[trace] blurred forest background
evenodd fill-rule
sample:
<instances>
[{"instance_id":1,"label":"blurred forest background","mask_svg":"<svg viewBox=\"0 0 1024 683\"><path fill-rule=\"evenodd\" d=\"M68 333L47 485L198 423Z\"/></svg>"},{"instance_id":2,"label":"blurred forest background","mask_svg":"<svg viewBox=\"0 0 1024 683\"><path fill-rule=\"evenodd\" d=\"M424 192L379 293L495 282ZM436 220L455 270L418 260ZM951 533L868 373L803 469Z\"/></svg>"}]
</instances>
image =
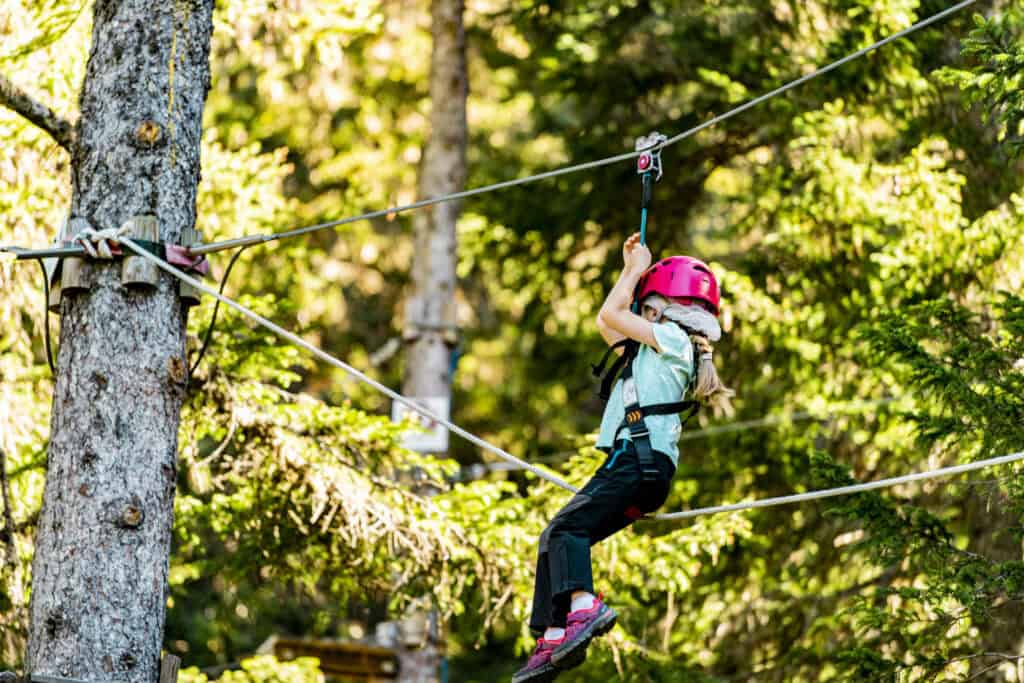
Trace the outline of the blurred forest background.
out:
<instances>
[{"instance_id":1,"label":"blurred forest background","mask_svg":"<svg viewBox=\"0 0 1024 683\"><path fill-rule=\"evenodd\" d=\"M723 378L738 391L735 416L703 416L691 428L741 427L686 435L668 511L876 479L1000 455L1024 448L1024 168L1023 9L1019 2L990 0L666 150L649 229L654 256L689 252L710 261L723 284L725 337L715 356ZM248 658L272 634L361 640L380 622L419 608L441 615L450 681L500 681L518 667L532 643L526 629L537 535L568 494L533 477L505 469L472 479L466 469L490 458L454 437L446 460L404 451L387 400L223 310L212 348L194 378L183 419L166 650L183 658L193 680ZM1024 681L1024 480L1013 466L844 498L635 528L608 541L595 552L599 588L621 613L620 624L566 680L686 681L963 680ZM950 6L948 0L548 0L467 0L469 188L631 150L635 138L655 129L671 135ZM197 224L207 241L287 228L412 201L429 129L430 4L424 0L218 1ZM458 225L458 344L453 349L453 421L524 458L545 464L579 485L601 460L592 446L601 412L588 366L604 350L593 319L621 264L621 243L639 221L639 183L631 162L469 199ZM393 387L402 383L404 353L383 353L401 337L413 252L412 215L402 214L245 251L225 292ZM45 359L40 270L0 260L0 446L6 456L0 542L0 668L16 667L24 653L32 544L45 473L52 380ZM92 2L5 0L0 7L0 71L74 120L88 50ZM39 246L53 242L70 200L69 157L44 132L0 108L0 243ZM232 680L320 680L315 665L259 659ZM189 316L195 347L213 312L208 299ZM743 429L742 422L768 416L778 423ZM222 276L228 253L213 258L214 275ZM410 470L430 479L409 487Z\"/></svg>"}]
</instances>

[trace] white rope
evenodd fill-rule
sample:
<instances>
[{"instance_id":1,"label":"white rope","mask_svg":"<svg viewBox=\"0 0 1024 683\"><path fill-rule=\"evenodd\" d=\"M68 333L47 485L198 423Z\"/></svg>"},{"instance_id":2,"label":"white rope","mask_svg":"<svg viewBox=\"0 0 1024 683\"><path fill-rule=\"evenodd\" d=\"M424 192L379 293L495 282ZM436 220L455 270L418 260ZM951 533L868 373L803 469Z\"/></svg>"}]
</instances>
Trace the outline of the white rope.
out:
<instances>
[{"instance_id":1,"label":"white rope","mask_svg":"<svg viewBox=\"0 0 1024 683\"><path fill-rule=\"evenodd\" d=\"M446 202L458 200L502 189L609 165L636 158L645 153L655 149L660 150L679 142L848 63L892 42L939 21L977 2L977 0L965 0L911 26L773 90L752 99L726 112L670 138L658 145L525 177L417 201L412 203L276 233L253 235L197 246L191 249L192 253L199 255L236 247L269 242L299 236L356 222L393 215Z\"/></svg>"},{"instance_id":2,"label":"white rope","mask_svg":"<svg viewBox=\"0 0 1024 683\"><path fill-rule=\"evenodd\" d=\"M213 297L293 344L306 350L321 360L345 372L419 414L439 424L472 443L508 461L516 463L544 479L574 493L579 490L557 476L540 469L518 458L472 434L368 376L353 367L307 342L295 334L286 330L248 308L172 266L144 249L130 239L122 238L120 242L139 255L180 280Z\"/></svg>"},{"instance_id":3,"label":"white rope","mask_svg":"<svg viewBox=\"0 0 1024 683\"><path fill-rule=\"evenodd\" d=\"M560 487L574 493L579 490L557 476L540 469L485 441L371 378L349 365L204 284L153 255L128 238L122 238L120 243L175 277L212 296L286 340L308 351L318 358L358 379L427 418L445 426L449 430L483 449L519 466ZM860 484L793 495L650 516L646 520L674 520L774 506L854 493L916 481L951 475L1013 462L1024 458L1022 452L961 465Z\"/></svg>"},{"instance_id":4,"label":"white rope","mask_svg":"<svg viewBox=\"0 0 1024 683\"><path fill-rule=\"evenodd\" d=\"M1014 462L1024 458L1024 451L992 458L985 460L871 482L780 497L749 501L733 504L695 509L686 511L657 515L652 519L663 520L676 520L716 514L768 507L857 493L907 483L952 475Z\"/></svg>"},{"instance_id":5,"label":"white rope","mask_svg":"<svg viewBox=\"0 0 1024 683\"><path fill-rule=\"evenodd\" d=\"M111 249L111 245L119 245L121 239L130 234L134 226L129 222L118 228L111 228L99 231L89 227L82 230L73 237L72 241L83 247L91 258L108 260L113 259L115 255Z\"/></svg>"}]
</instances>

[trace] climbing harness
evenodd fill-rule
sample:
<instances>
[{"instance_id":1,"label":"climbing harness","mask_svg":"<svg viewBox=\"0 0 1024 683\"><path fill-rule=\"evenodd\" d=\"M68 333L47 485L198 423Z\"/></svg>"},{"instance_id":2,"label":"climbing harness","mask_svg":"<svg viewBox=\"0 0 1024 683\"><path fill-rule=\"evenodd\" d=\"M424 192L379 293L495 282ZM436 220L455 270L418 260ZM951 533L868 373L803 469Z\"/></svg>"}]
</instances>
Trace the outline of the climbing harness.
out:
<instances>
[{"instance_id":1,"label":"climbing harness","mask_svg":"<svg viewBox=\"0 0 1024 683\"><path fill-rule=\"evenodd\" d=\"M623 400L625 417L616 430L615 437L626 426L629 430L630 436L638 456L641 470L641 481L645 484L658 482L660 474L655 461L656 456L650 441L650 432L646 424L645 418L654 415L664 415L677 414L686 411L686 416L680 419L683 427L699 410L700 402L690 400L641 406L636 382L632 374L632 360L626 364L622 373L623 389Z\"/></svg>"},{"instance_id":2,"label":"climbing harness","mask_svg":"<svg viewBox=\"0 0 1024 683\"><path fill-rule=\"evenodd\" d=\"M684 428L691 418L699 411L701 404L692 399L666 403L641 405L640 392L633 374L633 365L641 346L640 341L625 339L608 348L598 364L592 366L593 375L601 379L599 397L605 401L609 400L616 377L621 376L624 416L614 433L613 442L624 428L628 428L640 462L643 483L655 483L659 475L645 418L656 415L682 414L680 429ZM693 372L687 392L691 391L700 362L706 361L694 346L692 364ZM605 368L611 355L619 349L623 350L606 373ZM687 333L693 332L684 328Z\"/></svg>"}]
</instances>

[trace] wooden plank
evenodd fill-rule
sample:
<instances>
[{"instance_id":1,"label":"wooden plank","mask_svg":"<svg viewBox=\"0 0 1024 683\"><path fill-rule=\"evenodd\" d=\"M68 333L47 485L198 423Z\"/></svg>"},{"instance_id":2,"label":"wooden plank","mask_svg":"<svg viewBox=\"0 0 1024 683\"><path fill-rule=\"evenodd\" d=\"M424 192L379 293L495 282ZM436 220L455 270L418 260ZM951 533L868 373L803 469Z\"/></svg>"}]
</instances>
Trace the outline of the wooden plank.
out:
<instances>
[{"instance_id":1,"label":"wooden plank","mask_svg":"<svg viewBox=\"0 0 1024 683\"><path fill-rule=\"evenodd\" d=\"M69 293L87 291L91 284L84 257L70 257L64 259L61 265L61 293ZM62 228L61 241L70 241L83 230L91 226L88 222L80 218L71 218ZM57 304L59 311L59 300Z\"/></svg>"},{"instance_id":2,"label":"wooden plank","mask_svg":"<svg viewBox=\"0 0 1024 683\"><path fill-rule=\"evenodd\" d=\"M137 286L154 287L158 282L160 270L156 264L136 255L123 257L121 283L126 286ZM154 242L159 241L159 224L155 216L136 216L131 219L133 227L130 237Z\"/></svg>"},{"instance_id":3,"label":"wooden plank","mask_svg":"<svg viewBox=\"0 0 1024 683\"><path fill-rule=\"evenodd\" d=\"M60 259L56 258L47 258L42 260L46 271L46 275L50 288L48 302L48 310L55 313L60 313L61 289L61 276L58 270L61 265Z\"/></svg>"},{"instance_id":4,"label":"wooden plank","mask_svg":"<svg viewBox=\"0 0 1024 683\"><path fill-rule=\"evenodd\" d=\"M397 654L392 649L367 644L324 640L307 640L283 637L275 637L266 644L266 649L283 661L302 657L315 657L319 660L321 672L329 676L337 676L369 683L375 681L392 681L397 679L399 671Z\"/></svg>"}]
</instances>

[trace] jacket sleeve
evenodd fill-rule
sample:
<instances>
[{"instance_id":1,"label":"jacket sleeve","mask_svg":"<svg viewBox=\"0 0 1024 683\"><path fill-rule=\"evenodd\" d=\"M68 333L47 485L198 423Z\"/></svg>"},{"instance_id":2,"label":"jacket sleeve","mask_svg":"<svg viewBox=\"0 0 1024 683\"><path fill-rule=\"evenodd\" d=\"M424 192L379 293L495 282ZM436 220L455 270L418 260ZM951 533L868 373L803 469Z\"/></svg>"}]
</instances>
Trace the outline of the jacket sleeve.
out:
<instances>
[{"instance_id":1,"label":"jacket sleeve","mask_svg":"<svg viewBox=\"0 0 1024 683\"><path fill-rule=\"evenodd\" d=\"M670 367L680 383L684 388L688 386L694 371L693 364L693 348L692 343L685 331L672 322L653 324L654 336L661 350L661 360Z\"/></svg>"}]
</instances>

